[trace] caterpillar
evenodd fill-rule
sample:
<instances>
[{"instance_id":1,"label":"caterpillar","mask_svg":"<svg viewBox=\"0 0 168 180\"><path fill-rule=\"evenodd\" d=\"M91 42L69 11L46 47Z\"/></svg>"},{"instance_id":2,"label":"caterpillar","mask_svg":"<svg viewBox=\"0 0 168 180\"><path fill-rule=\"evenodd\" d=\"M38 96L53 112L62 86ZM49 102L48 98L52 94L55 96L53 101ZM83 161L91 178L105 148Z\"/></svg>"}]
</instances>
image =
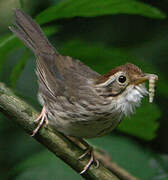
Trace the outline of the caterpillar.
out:
<instances>
[{"instance_id":1,"label":"caterpillar","mask_svg":"<svg viewBox=\"0 0 168 180\"><path fill-rule=\"evenodd\" d=\"M149 102L152 103L154 98L155 88L156 81L158 80L158 76L154 74L148 74L149 79L148 77L149 81Z\"/></svg>"}]
</instances>

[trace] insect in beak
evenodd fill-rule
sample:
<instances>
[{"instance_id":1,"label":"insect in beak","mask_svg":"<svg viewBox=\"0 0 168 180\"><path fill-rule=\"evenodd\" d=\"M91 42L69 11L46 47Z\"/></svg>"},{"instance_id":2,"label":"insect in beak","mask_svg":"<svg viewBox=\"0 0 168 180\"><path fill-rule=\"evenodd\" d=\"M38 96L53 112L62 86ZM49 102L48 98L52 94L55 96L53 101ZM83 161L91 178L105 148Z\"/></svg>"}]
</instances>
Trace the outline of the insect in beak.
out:
<instances>
[{"instance_id":1,"label":"insect in beak","mask_svg":"<svg viewBox=\"0 0 168 180\"><path fill-rule=\"evenodd\" d=\"M135 86L136 85L141 84L148 80L149 80L149 102L152 103L153 101L155 89L153 88L155 88L155 84L158 79L158 76L154 74L144 74L142 75L144 76L140 77L134 81Z\"/></svg>"}]
</instances>

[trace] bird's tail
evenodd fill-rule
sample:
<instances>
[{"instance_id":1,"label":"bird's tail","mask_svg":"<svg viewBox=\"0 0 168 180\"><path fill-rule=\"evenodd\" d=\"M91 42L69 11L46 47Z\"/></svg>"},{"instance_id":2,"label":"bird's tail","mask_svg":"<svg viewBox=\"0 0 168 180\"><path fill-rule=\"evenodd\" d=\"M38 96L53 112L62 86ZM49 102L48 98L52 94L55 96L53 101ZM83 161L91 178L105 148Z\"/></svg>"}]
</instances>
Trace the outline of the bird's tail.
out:
<instances>
[{"instance_id":1,"label":"bird's tail","mask_svg":"<svg viewBox=\"0 0 168 180\"><path fill-rule=\"evenodd\" d=\"M12 31L12 32L24 42L26 46L27 46L36 54L40 53L40 52L44 53L51 54L55 53L55 48L50 44L48 40L43 33L40 27L29 15L25 14L22 10L16 9L14 10L15 18L15 22L13 26L8 28Z\"/></svg>"}]
</instances>

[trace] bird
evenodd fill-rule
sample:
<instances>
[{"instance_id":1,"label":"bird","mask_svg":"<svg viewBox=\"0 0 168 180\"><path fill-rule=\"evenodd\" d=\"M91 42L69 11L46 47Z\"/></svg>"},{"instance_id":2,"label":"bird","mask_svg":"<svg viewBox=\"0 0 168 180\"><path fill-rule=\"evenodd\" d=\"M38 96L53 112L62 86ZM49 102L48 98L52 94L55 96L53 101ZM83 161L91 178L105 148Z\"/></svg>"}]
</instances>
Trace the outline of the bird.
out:
<instances>
[{"instance_id":1,"label":"bird","mask_svg":"<svg viewBox=\"0 0 168 180\"><path fill-rule=\"evenodd\" d=\"M139 67L131 63L127 63L114 68L105 74L103 75L96 72L79 60L66 56L61 55L49 41L38 24L27 14L21 9L14 9L15 22L8 28L35 54L36 60L36 71L39 88L37 97L42 106L42 110L39 116L35 121L37 125L36 129L33 131L32 136L36 135L43 124L51 126L55 130L60 132L69 137L77 138L78 139L100 137L109 133L118 126L124 117L133 114L135 110L140 104L143 97L149 94L151 103L153 101L155 80L158 80L157 75L153 74L143 73ZM93 149L88 147L88 150L79 158L83 158L86 154L90 153L91 157L88 163L81 172L81 174L87 171L87 170L94 161ZM149 80L149 93L147 90L144 83Z\"/></svg>"}]
</instances>

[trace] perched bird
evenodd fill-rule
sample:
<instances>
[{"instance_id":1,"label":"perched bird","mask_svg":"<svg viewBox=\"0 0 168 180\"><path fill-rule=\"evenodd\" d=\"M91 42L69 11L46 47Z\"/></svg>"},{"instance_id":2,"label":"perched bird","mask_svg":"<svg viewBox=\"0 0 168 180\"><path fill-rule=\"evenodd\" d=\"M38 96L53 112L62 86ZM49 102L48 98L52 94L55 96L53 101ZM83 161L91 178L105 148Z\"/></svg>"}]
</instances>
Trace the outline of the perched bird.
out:
<instances>
[{"instance_id":1,"label":"perched bird","mask_svg":"<svg viewBox=\"0 0 168 180\"><path fill-rule=\"evenodd\" d=\"M31 17L24 13L22 10L16 9L15 12L15 22L13 26L8 28L23 41L34 53L37 59L37 63L36 74L37 74L39 87L38 96L39 101L43 107L40 116L35 121L39 123L33 133L33 137L36 134L41 126L46 123L58 131L68 136L79 138L90 138L102 136L113 130L121 121L124 115L132 114L136 107L140 105L141 100L148 92L145 87L144 82L149 79L149 88L150 102L153 102L154 90L154 86L157 76L152 74L144 74L141 69L134 65L129 63L115 68L106 74L105 75L101 75L79 61L68 56L61 56L49 42L43 33L39 25L33 21ZM91 159L87 165L83 170L82 173L86 171L94 160L91 148L85 155L89 152L91 153Z\"/></svg>"}]
</instances>

